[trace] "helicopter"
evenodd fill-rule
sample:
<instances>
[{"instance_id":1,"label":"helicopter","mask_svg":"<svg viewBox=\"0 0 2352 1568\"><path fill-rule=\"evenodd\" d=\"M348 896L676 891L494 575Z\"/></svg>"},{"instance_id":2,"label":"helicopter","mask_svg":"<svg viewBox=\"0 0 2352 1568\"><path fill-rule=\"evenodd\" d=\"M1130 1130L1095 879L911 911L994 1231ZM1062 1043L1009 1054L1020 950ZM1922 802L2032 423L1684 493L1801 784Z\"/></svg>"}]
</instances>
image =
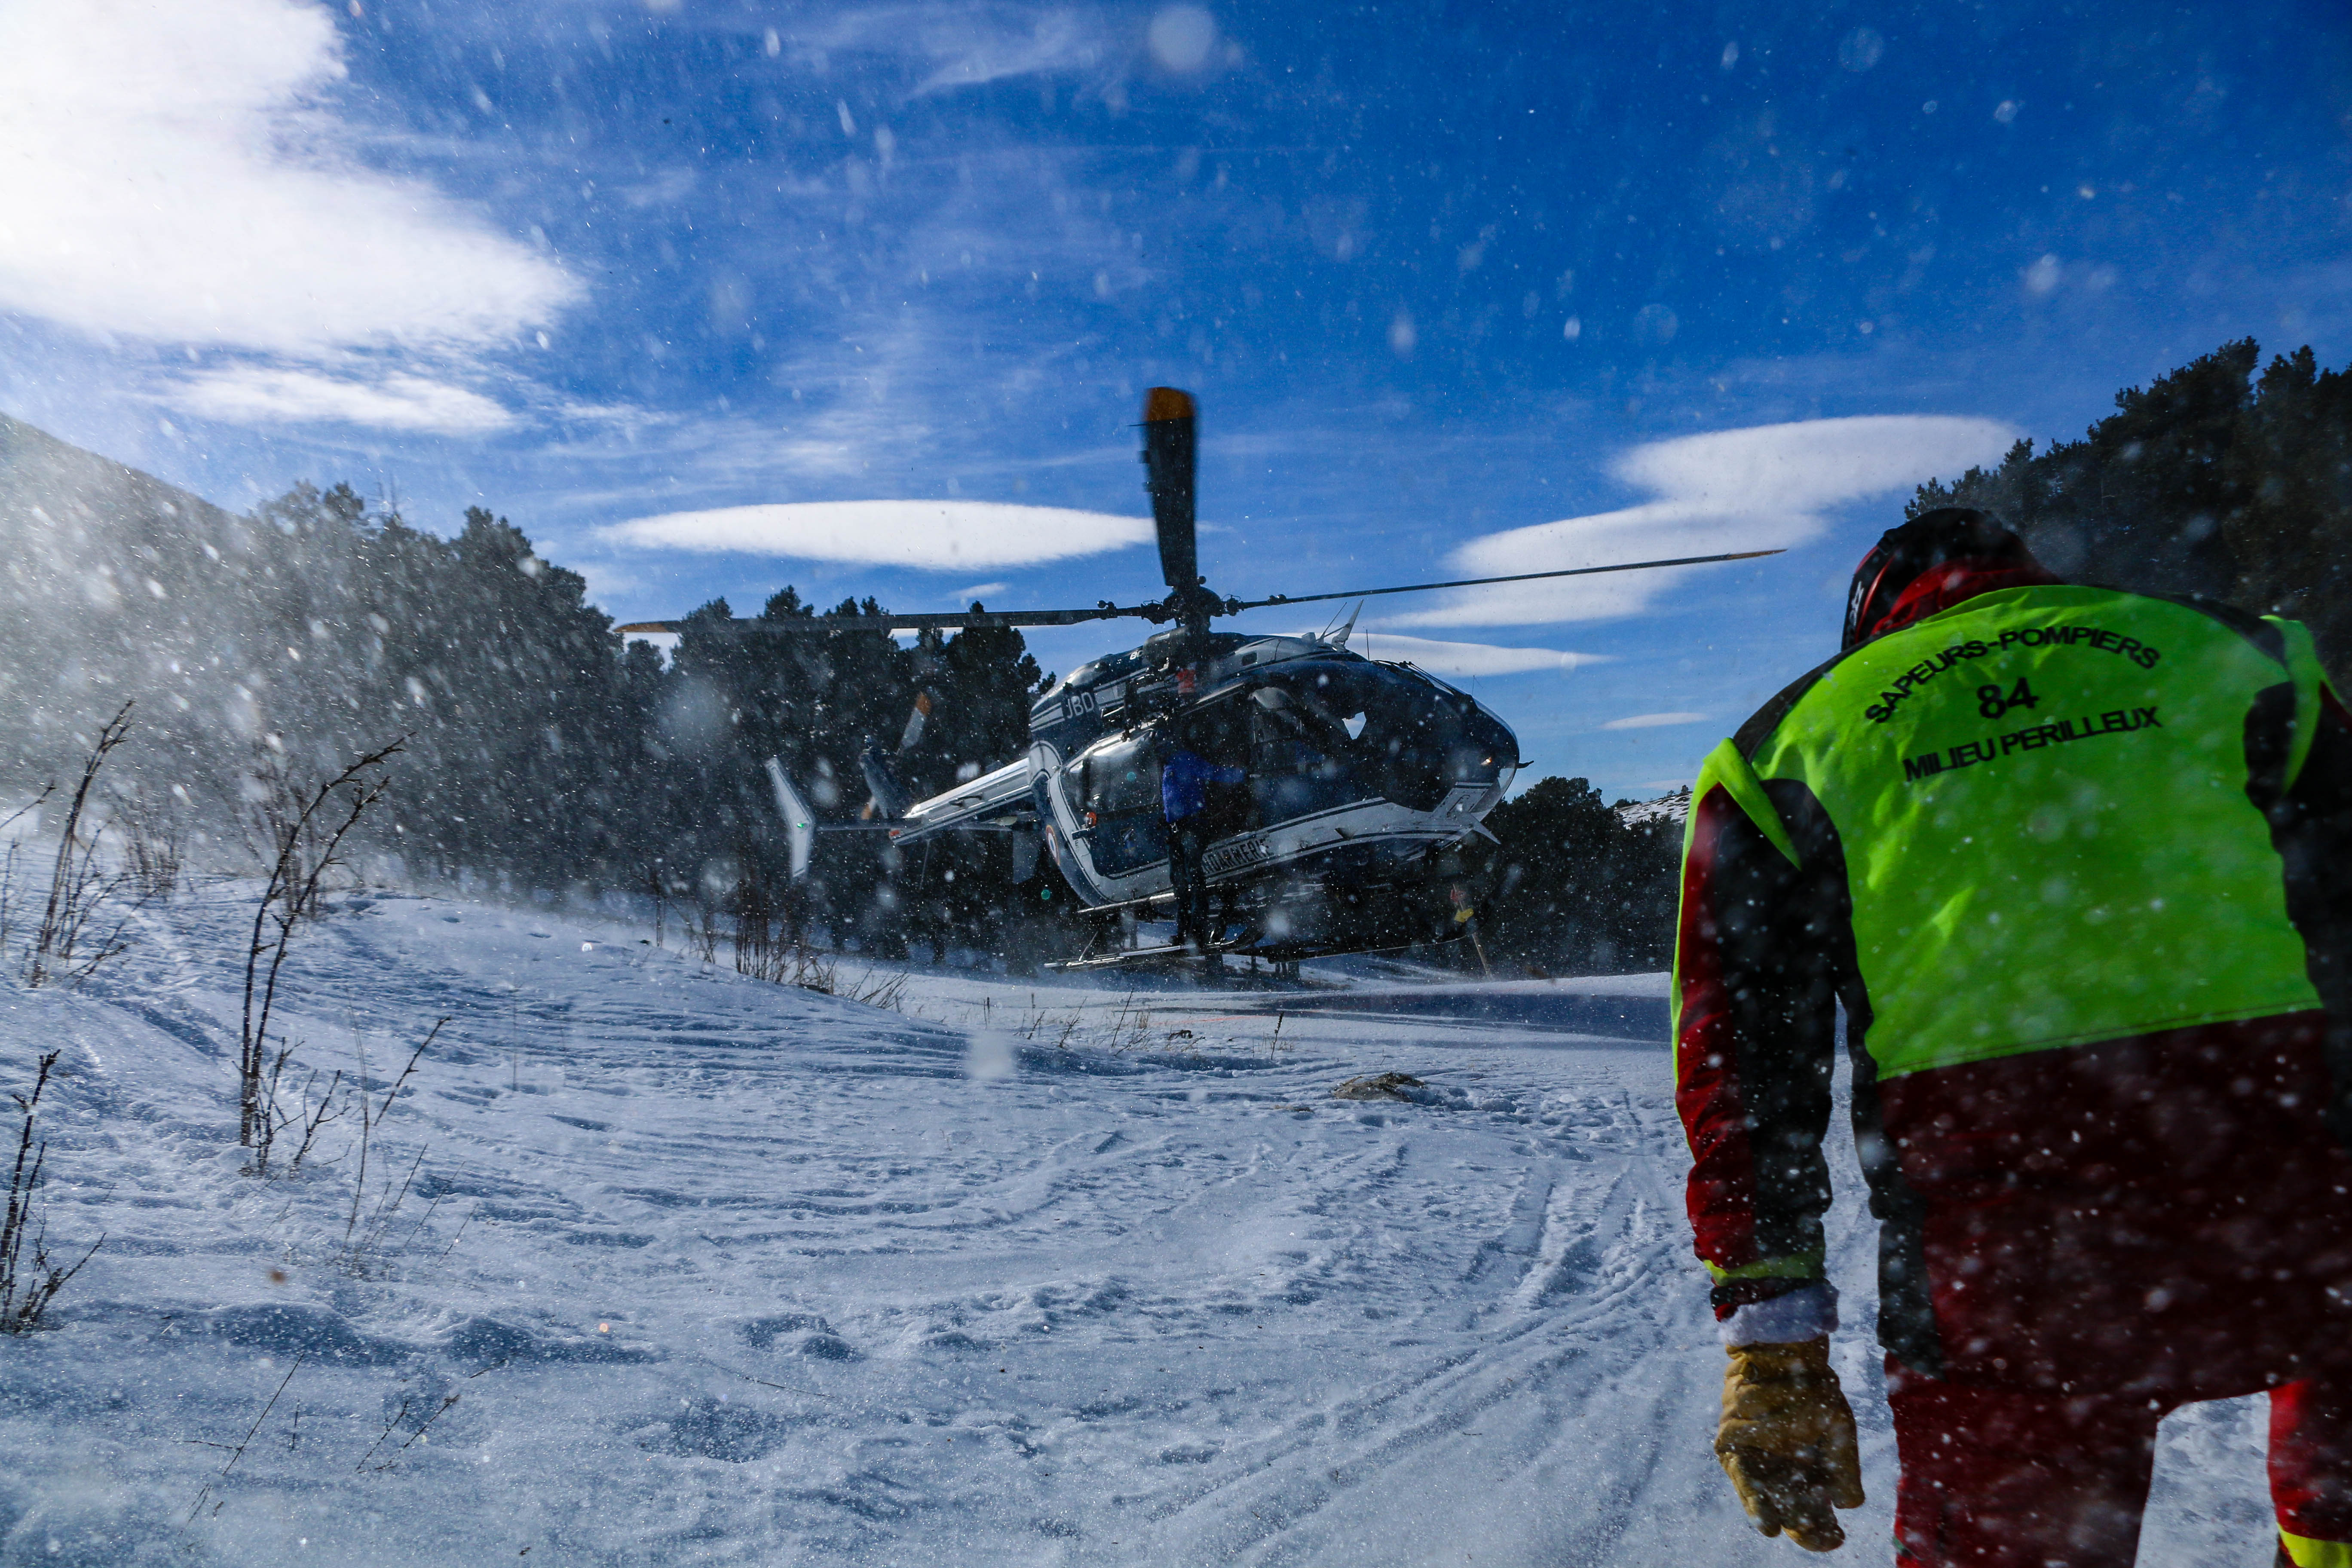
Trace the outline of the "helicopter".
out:
<instances>
[{"instance_id":1,"label":"helicopter","mask_svg":"<svg viewBox=\"0 0 2352 1568\"><path fill-rule=\"evenodd\" d=\"M1068 625L1129 617L1168 626L1136 647L1089 660L1054 682L1032 705L1027 752L1018 759L919 802L898 783L880 745L869 744L861 762L872 802L859 822L821 822L776 757L764 765L785 826L793 878L806 876L819 832L881 831L902 849L950 833L1012 833L1015 881L1027 880L1042 850L1091 919L1087 950L1055 967L1086 968L1231 953L1294 973L1299 960L1453 940L1471 932L1484 889L1468 856L1524 761L1511 727L1475 698L1408 662L1373 660L1347 648L1354 620L1318 635L1255 635L1213 630L1211 621L1251 609L1756 558L1780 551L1751 551L1246 601L1213 593L1198 568L1195 518L1197 409L1190 393L1154 386L1145 398L1142 454L1167 598L1124 606L1105 600L1089 608L837 616L806 622L738 621L739 626L785 635ZM1180 744L1245 782L1209 795L1210 828L1201 864L1214 910L1212 941L1185 946L1136 946L1135 923L1173 908L1173 869L1161 796L1161 762ZM679 631L680 622L642 622L617 628L623 635ZM920 734L929 702L919 699L900 750Z\"/></svg>"}]
</instances>

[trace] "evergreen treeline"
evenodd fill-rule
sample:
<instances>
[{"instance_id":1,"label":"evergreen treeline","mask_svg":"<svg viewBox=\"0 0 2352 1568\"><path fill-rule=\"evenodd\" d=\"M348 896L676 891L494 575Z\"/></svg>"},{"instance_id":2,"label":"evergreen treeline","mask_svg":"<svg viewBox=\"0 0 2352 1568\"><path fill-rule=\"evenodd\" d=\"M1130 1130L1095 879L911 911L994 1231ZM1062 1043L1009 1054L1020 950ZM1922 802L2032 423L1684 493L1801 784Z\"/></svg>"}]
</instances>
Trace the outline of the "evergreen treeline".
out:
<instances>
[{"instance_id":1,"label":"evergreen treeline","mask_svg":"<svg viewBox=\"0 0 2352 1568\"><path fill-rule=\"evenodd\" d=\"M875 737L918 796L1014 758L1025 745L1027 706L1044 679L1016 630L976 631L905 649L878 631L781 637L734 628L723 600L697 611L670 661L642 642L625 647L575 574L544 561L507 520L470 508L458 535L445 540L369 506L350 487L299 487L240 518L11 421L0 421L0 745L1 782L26 795L72 767L96 727L126 699L137 704L120 773L148 818L170 816L213 841L206 860L233 860L240 832L271 775L323 776L363 750L407 737L371 847L398 854L413 875L478 875L517 889L630 890L726 909L751 886L786 920L824 919L885 945L992 929L1050 887L1012 888L1012 847L1002 835L943 847L908 868L877 835L824 837L814 884L782 898L782 834L761 763L778 755L831 816L853 816L866 796L858 753ZM767 602L761 621L823 619L789 588ZM929 693L932 715L915 745L898 751L918 693ZM826 612L875 614L871 600Z\"/></svg>"},{"instance_id":2,"label":"evergreen treeline","mask_svg":"<svg viewBox=\"0 0 2352 1568\"><path fill-rule=\"evenodd\" d=\"M1644 972L1671 963L1682 824L1678 818L1628 824L1585 779L1546 778L1493 810L1486 823L1500 842L1495 857L1499 874L1486 926L1488 956L1547 973Z\"/></svg>"},{"instance_id":3,"label":"evergreen treeline","mask_svg":"<svg viewBox=\"0 0 2352 1568\"><path fill-rule=\"evenodd\" d=\"M1993 470L1972 468L1949 486L1935 481L1920 487L1908 515L1942 505L1970 505L1996 512L2015 526L2051 569L2067 578L2143 592L2197 595L2307 622L2331 670L2352 669L2352 374L2319 370L2307 345L2261 368L2259 345L2252 338L2232 342L2147 384L2118 393L2116 413L2093 425L2079 441L2055 443L2037 453L2032 440L2021 441Z\"/></svg>"}]
</instances>

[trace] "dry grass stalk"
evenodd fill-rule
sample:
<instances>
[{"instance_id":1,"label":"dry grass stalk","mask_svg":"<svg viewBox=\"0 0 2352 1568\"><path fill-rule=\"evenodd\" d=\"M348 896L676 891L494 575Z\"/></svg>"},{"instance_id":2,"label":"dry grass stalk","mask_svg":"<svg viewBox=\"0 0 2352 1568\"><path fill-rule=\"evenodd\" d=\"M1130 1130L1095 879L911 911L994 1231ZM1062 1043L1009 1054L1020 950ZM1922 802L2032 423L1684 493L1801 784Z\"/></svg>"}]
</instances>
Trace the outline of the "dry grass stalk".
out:
<instances>
[{"instance_id":1,"label":"dry grass stalk","mask_svg":"<svg viewBox=\"0 0 2352 1568\"><path fill-rule=\"evenodd\" d=\"M431 1045L450 1019L446 1016L436 1021L378 1103L372 1101L366 1083L363 1059L356 1101L360 1118L359 1161L340 1263L347 1272L363 1276L383 1253L385 1237L415 1178L425 1152L421 1149L401 1185L394 1191L387 1181L363 1229L360 1220L365 1206L373 1136Z\"/></svg>"},{"instance_id":2,"label":"dry grass stalk","mask_svg":"<svg viewBox=\"0 0 2352 1568\"><path fill-rule=\"evenodd\" d=\"M124 868L134 889L143 899L168 900L175 892L184 866L186 826L177 807L160 800L142 788L130 792L117 801L115 821L121 841Z\"/></svg>"}]
</instances>

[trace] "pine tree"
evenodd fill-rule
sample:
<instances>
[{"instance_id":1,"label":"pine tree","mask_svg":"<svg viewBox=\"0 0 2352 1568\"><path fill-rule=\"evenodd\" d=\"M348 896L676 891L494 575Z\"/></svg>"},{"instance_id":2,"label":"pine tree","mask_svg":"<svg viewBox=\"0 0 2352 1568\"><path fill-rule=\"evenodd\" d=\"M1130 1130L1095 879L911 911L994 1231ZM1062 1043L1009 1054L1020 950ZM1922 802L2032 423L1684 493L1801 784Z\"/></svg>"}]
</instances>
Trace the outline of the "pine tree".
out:
<instances>
[{"instance_id":1,"label":"pine tree","mask_svg":"<svg viewBox=\"0 0 2352 1568\"><path fill-rule=\"evenodd\" d=\"M1994 470L1972 468L1949 486L1935 480L1920 487L1909 514L1941 505L1972 505L1994 511L2018 528L2042 559L2062 576L2142 592L2199 595L2309 622L2324 658L2336 670L2352 669L2352 375L2319 370L2309 347L2273 359L2255 380L2259 346L2248 338L2231 342L2141 388L2117 394L2117 412L2092 426L2080 441L2057 443L2037 455L2031 441L2019 443Z\"/></svg>"},{"instance_id":2,"label":"pine tree","mask_svg":"<svg viewBox=\"0 0 2352 1568\"><path fill-rule=\"evenodd\" d=\"M1494 810L1486 824L1500 841L1494 858L1500 879L1486 918L1492 954L1554 972L1645 970L1662 965L1670 955L1680 836L1658 824L1630 827L1585 779L1548 777Z\"/></svg>"}]
</instances>

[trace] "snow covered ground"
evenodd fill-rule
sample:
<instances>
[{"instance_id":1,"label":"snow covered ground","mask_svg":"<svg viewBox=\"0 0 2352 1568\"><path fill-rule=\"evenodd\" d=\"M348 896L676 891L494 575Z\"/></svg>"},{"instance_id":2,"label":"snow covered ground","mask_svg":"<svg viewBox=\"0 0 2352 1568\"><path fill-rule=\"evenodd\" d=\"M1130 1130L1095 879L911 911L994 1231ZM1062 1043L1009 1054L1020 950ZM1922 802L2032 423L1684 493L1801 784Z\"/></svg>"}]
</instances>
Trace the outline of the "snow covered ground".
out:
<instances>
[{"instance_id":1,"label":"snow covered ground","mask_svg":"<svg viewBox=\"0 0 2352 1568\"><path fill-rule=\"evenodd\" d=\"M1312 991L1186 990L913 970L894 1012L751 980L650 944L642 927L432 897L362 894L302 939L280 1016L305 1062L386 1086L436 1018L451 1019L373 1139L354 1221L357 1118L331 1125L299 1179L250 1179L233 1139L238 956L252 889L226 883L142 921L139 944L80 992L0 990L0 1087L24 1086L39 1050L65 1051L48 1116L52 1238L106 1243L55 1308L56 1331L0 1340L0 1562L85 1564L1796 1563L1801 1553L1748 1531L1708 1453L1720 1363L1678 1205L1683 1152L1668 1099L1664 978L1480 985L1368 962L1325 968ZM2267 1564L2258 1405L2240 1403L2174 1420L2143 1563ZM1849 1306L1838 1355L1862 1417L1872 1504L1850 1519L1850 1561L1885 1562L1893 1456L1867 1326L1869 1237L1843 1141L1833 1252ZM1408 1103L1335 1100L1340 1079L1392 1070L1426 1080Z\"/></svg>"}]
</instances>

